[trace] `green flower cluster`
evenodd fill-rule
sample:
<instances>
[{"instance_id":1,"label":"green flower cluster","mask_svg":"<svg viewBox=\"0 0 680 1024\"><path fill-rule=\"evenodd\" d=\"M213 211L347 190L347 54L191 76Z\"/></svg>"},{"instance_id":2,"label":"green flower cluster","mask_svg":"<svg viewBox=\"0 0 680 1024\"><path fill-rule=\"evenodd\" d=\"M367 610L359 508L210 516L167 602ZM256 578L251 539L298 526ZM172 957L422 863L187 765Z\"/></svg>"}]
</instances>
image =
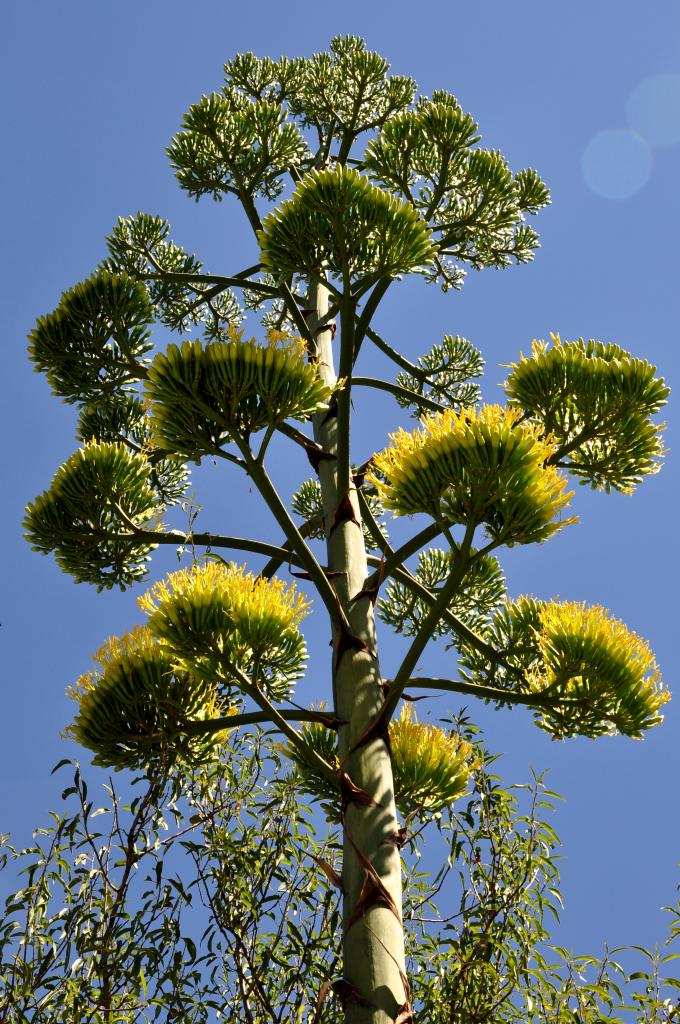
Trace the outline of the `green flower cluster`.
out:
<instances>
[{"instance_id":1,"label":"green flower cluster","mask_svg":"<svg viewBox=\"0 0 680 1024\"><path fill-rule=\"evenodd\" d=\"M399 200L372 184L356 170L339 166L330 170L310 171L298 185L292 197L266 216L259 234L262 264L277 280L298 273L312 276L324 267L332 274L354 278L369 277L392 277L418 269L432 261L433 251L429 230L410 203Z\"/></svg>"},{"instance_id":2,"label":"green flower cluster","mask_svg":"<svg viewBox=\"0 0 680 1024\"><path fill-rule=\"evenodd\" d=\"M43 553L54 553L59 565L79 582L94 583L100 589L119 585L122 589L146 575L146 563L154 544L139 539L135 531L144 526L157 526L163 507L151 482L151 465L144 455L131 452L121 443L91 441L69 457L57 472L49 489L27 506L24 524L27 539L34 549Z\"/></svg>"},{"instance_id":3,"label":"green flower cluster","mask_svg":"<svg viewBox=\"0 0 680 1024\"><path fill-rule=\"evenodd\" d=\"M230 341L204 345L198 341L169 346L166 352L158 354L149 369L146 386L156 443L164 450L196 459L215 450L235 436L247 439L250 434L267 427L276 428L289 418L306 419L326 407L333 392L319 378L316 368L306 361L305 348L301 341L281 332L270 332L265 346L252 340L243 340L241 332L232 329Z\"/></svg>"},{"instance_id":4,"label":"green flower cluster","mask_svg":"<svg viewBox=\"0 0 680 1024\"><path fill-rule=\"evenodd\" d=\"M665 404L670 391L663 379L656 377L656 368L646 361L633 357L617 345L582 339L564 343L558 335L552 335L552 347L543 341L534 341L531 356L513 364L505 386L510 401L553 437L556 442L559 462L572 474L599 489L629 492L647 475L658 471L663 451L660 435L662 428L651 419Z\"/></svg>"},{"instance_id":5,"label":"green flower cluster","mask_svg":"<svg viewBox=\"0 0 680 1024\"><path fill-rule=\"evenodd\" d=\"M491 665L484 655L471 649L464 649L461 656L462 676L470 682L494 685L535 699L535 717L539 726L559 739L575 735L596 736L618 733L636 738L662 721L660 710L670 698L668 690L663 687L659 670L648 644L602 607L573 602L548 602L522 597L514 601L507 601L491 620L485 636L498 652L498 660Z\"/></svg>"},{"instance_id":6,"label":"green flower cluster","mask_svg":"<svg viewBox=\"0 0 680 1024\"><path fill-rule=\"evenodd\" d=\"M391 436L392 445L373 458L374 473L370 476L385 506L401 516L421 512L456 523L485 524L489 534L496 542L508 545L544 540L575 519L555 519L568 506L571 492L566 492L566 478L554 467L547 464L555 448L535 427L519 422L519 412L495 406L484 406L479 409L452 410L423 418L422 429L409 434L402 429Z\"/></svg>"},{"instance_id":7,"label":"green flower cluster","mask_svg":"<svg viewBox=\"0 0 680 1024\"><path fill-rule=\"evenodd\" d=\"M29 337L29 354L38 372L44 372L55 394L71 403L100 400L114 389L124 388L144 376L144 356L151 349L150 328L153 318L153 308L144 285L125 275L102 270L63 294L57 308L51 313L39 318Z\"/></svg>"},{"instance_id":8,"label":"green flower cluster","mask_svg":"<svg viewBox=\"0 0 680 1024\"><path fill-rule=\"evenodd\" d=\"M273 699L281 700L288 696L294 683L303 673L307 655L299 625L310 604L297 592L294 584L286 585L280 580L258 577L233 564L210 560L186 570L175 572L153 586L139 601L140 606L149 616L149 626L154 636L172 651L177 661L193 672L238 689L239 683L232 669L236 668L249 675L255 685Z\"/></svg>"}]
</instances>

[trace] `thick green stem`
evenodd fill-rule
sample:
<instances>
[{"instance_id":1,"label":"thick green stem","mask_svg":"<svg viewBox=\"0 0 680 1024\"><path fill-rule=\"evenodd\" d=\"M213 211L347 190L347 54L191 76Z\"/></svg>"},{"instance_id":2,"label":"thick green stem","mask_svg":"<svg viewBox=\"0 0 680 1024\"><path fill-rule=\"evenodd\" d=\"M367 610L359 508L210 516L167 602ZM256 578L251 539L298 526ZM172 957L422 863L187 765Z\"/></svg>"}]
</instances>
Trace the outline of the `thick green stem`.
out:
<instances>
[{"instance_id":1,"label":"thick green stem","mask_svg":"<svg viewBox=\"0 0 680 1024\"><path fill-rule=\"evenodd\" d=\"M394 840L398 825L394 797L390 755L382 734L371 735L357 750L355 744L376 717L383 702L373 609L369 596L360 597L366 585L367 565L360 511L349 469L349 436L345 438L347 449L338 460L338 416L318 415L314 423L315 439L332 458L320 460L319 470L327 535L328 565L334 572L333 583L349 626L334 630L333 661L334 714L343 724L339 730L339 752L343 771L357 790L345 785L343 869L344 909L343 974L349 992L361 998L345 1000L345 1019L352 1024L391 1024L406 1003L404 945L401 918L401 863ZM313 282L309 294L309 326L316 339L319 370L326 383L334 384L333 335L328 319L328 291L321 282ZM351 327L341 323L341 335L347 346L354 331L354 308L345 308L340 315L352 317ZM343 462L339 479L338 462Z\"/></svg>"},{"instance_id":2,"label":"thick green stem","mask_svg":"<svg viewBox=\"0 0 680 1024\"><path fill-rule=\"evenodd\" d=\"M339 490L338 499L342 501L349 493L351 484L350 475L350 436L351 414L351 378L353 365L355 304L350 297L343 297L341 304L340 357L340 376L346 383L337 396L336 462L335 471ZM345 281L345 288L348 296L349 288L349 274Z\"/></svg>"}]
</instances>

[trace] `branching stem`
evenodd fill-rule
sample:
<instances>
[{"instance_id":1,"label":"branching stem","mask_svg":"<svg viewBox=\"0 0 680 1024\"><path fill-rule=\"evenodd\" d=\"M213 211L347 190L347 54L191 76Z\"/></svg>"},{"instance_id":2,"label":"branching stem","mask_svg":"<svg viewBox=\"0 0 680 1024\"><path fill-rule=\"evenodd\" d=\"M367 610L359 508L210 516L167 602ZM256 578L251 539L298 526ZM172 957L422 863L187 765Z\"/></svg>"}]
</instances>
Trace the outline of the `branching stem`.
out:
<instances>
[{"instance_id":1,"label":"branching stem","mask_svg":"<svg viewBox=\"0 0 680 1024\"><path fill-rule=\"evenodd\" d=\"M334 625L346 624L345 616L340 606L333 588L326 574L290 516L286 507L277 492L264 466L255 459L244 441L236 440L247 466L248 472L285 535L300 564L306 569L314 583Z\"/></svg>"},{"instance_id":2,"label":"branching stem","mask_svg":"<svg viewBox=\"0 0 680 1024\"><path fill-rule=\"evenodd\" d=\"M406 689L429 689L454 692L479 698L485 700L492 700L501 703L522 705L541 708L553 708L557 704L554 697L539 693L519 693L498 687L470 683L460 680L451 680L434 677L414 677L407 680ZM578 705L578 701L566 698L559 701L560 706L571 703ZM392 686L391 680L385 680L387 685Z\"/></svg>"},{"instance_id":3,"label":"branching stem","mask_svg":"<svg viewBox=\"0 0 680 1024\"><path fill-rule=\"evenodd\" d=\"M476 526L473 521L467 525L465 535L448 580L441 589L412 642L395 676L389 693L386 699L385 715L388 720L394 712L404 690L408 679L416 667L418 661L442 615L459 589L469 565L469 557Z\"/></svg>"},{"instance_id":4,"label":"branching stem","mask_svg":"<svg viewBox=\"0 0 680 1024\"><path fill-rule=\"evenodd\" d=\"M186 273L160 271L162 272L150 272L139 274L140 278L147 281L158 280L174 283L217 285L225 289L231 287L239 287L269 297L278 297L280 293L278 288L259 282L253 282L241 276L229 276L195 273L196 274ZM200 298L205 301L205 295Z\"/></svg>"},{"instance_id":5,"label":"branching stem","mask_svg":"<svg viewBox=\"0 0 680 1024\"><path fill-rule=\"evenodd\" d=\"M180 727L181 732L188 735L208 735L228 729L254 724L260 724L272 722L268 711L258 711L256 712L249 712L202 721L198 720L182 723ZM325 724L334 721L333 716L327 713L311 710L279 710L278 715L287 722L321 722Z\"/></svg>"},{"instance_id":6,"label":"branching stem","mask_svg":"<svg viewBox=\"0 0 680 1024\"><path fill-rule=\"evenodd\" d=\"M358 376L353 376L352 381L353 385L363 386L387 392L413 405L420 406L434 412L444 412L448 410L446 406L428 397L409 390L397 384L377 378Z\"/></svg>"},{"instance_id":7,"label":"branching stem","mask_svg":"<svg viewBox=\"0 0 680 1024\"><path fill-rule=\"evenodd\" d=\"M268 699L265 695L249 678L244 672L227 660L224 664L225 670L228 674L227 682L231 682L231 677L236 680L239 687L246 694L260 707L266 718L270 722L298 748L315 766L318 771L334 785L338 784L336 773L331 767L289 723L287 719Z\"/></svg>"}]
</instances>

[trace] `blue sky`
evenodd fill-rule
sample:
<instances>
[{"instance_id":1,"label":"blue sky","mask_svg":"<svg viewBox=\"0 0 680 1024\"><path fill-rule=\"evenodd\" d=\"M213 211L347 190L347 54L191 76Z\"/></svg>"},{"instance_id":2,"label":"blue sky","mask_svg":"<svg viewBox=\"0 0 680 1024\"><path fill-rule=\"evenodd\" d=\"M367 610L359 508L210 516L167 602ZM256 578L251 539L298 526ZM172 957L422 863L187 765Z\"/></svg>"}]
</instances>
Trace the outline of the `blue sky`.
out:
<instances>
[{"instance_id":1,"label":"blue sky","mask_svg":"<svg viewBox=\"0 0 680 1024\"><path fill-rule=\"evenodd\" d=\"M118 216L142 210L169 218L175 238L216 272L231 273L252 262L253 244L235 206L191 202L177 187L163 152L189 104L220 85L223 60L243 49L270 56L306 54L324 48L334 33L358 33L390 59L395 72L413 75L424 93L448 88L478 120L486 147L502 149L514 168L535 166L551 186L554 204L536 220L543 246L532 266L470 275L461 293L446 296L421 286L398 286L379 318L382 331L413 358L447 333L466 335L486 355L485 401L497 400L505 365L551 331L612 341L655 363L672 386L678 373L677 257L680 96L680 8L670 0L658 0L650 15L637 3L608 0L551 5L530 0L462 5L434 0L425 7L395 1L330 5L297 2L242 5L207 0L190 5L172 0L98 4L70 1L15 4L5 12L4 120L2 285L4 497L0 510L5 551L1 606L3 726L0 748L0 831L11 831L20 844L58 802L60 785L48 776L53 763L76 752L57 735L72 714L63 690L89 667L89 655L109 633L125 630L138 620L134 592L98 594L60 574L53 559L33 554L21 537L22 506L49 485L54 471L73 449L74 410L59 403L26 361L25 338L37 316L54 308L62 291L88 275L104 254L103 240ZM641 743L620 738L552 744L523 713L471 708L493 748L505 755L499 768L509 783L526 781L530 767L550 770L550 785L566 797L554 823L564 842L563 881L567 908L559 935L564 943L592 953L603 943L652 943L663 936L662 904L671 902L677 880L679 700L668 705L665 724ZM651 642L671 689L677 672L677 597L678 405L672 400L667 412L667 465L632 497L595 494L578 487L573 505L582 522L547 543L504 556L510 591L601 603ZM195 478L203 529L268 536L269 523L256 498L221 467L206 467ZM380 445L400 421L398 407L372 398L370 409L357 409L357 457ZM309 470L282 447L276 465L278 482L288 495ZM310 638L318 666L307 692L327 695L324 629ZM447 657L436 649L421 662L428 674L446 674ZM387 675L399 652L382 630L383 662ZM156 575L174 567L167 551L154 563ZM457 706L438 700L435 715Z\"/></svg>"}]
</instances>

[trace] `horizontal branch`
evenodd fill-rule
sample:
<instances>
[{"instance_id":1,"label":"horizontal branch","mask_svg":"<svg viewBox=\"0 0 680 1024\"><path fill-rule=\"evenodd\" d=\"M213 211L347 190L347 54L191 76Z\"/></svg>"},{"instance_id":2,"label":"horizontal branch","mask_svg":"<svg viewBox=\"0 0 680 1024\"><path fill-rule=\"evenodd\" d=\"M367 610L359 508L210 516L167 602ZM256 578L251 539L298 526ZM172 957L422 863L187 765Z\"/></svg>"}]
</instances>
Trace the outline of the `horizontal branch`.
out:
<instances>
[{"instance_id":1,"label":"horizontal branch","mask_svg":"<svg viewBox=\"0 0 680 1024\"><path fill-rule=\"evenodd\" d=\"M200 533L173 531L157 531L145 530L140 528L130 534L117 535L112 539L121 540L129 540L134 538L158 545L168 544L177 545L193 545L202 547L236 549L279 559L283 562L298 562L295 554L288 549L253 539L212 534L204 532Z\"/></svg>"},{"instance_id":2,"label":"horizontal branch","mask_svg":"<svg viewBox=\"0 0 680 1024\"><path fill-rule=\"evenodd\" d=\"M188 735L208 735L225 730L253 724L261 724L271 722L269 714L264 711L256 711L201 721L191 721L182 723L178 730L182 733ZM320 711L306 710L279 710L278 714L286 721L301 722L320 722L332 728L340 722L334 716Z\"/></svg>"},{"instance_id":3,"label":"horizontal branch","mask_svg":"<svg viewBox=\"0 0 680 1024\"><path fill-rule=\"evenodd\" d=\"M323 447L316 442L301 431L286 422L277 425L278 431L300 446L308 453L315 453L322 457L325 453Z\"/></svg>"},{"instance_id":4,"label":"horizontal branch","mask_svg":"<svg viewBox=\"0 0 680 1024\"><path fill-rule=\"evenodd\" d=\"M406 689L433 689L443 691L454 692L472 696L482 699L505 703L546 708L552 708L571 703L575 704L579 702L568 698L557 701L552 697L539 694L518 693L498 687L468 683L461 680L451 680L434 677L415 677L407 680ZM390 680L385 680L386 684L390 686Z\"/></svg>"},{"instance_id":5,"label":"horizontal branch","mask_svg":"<svg viewBox=\"0 0 680 1024\"><path fill-rule=\"evenodd\" d=\"M139 274L141 280L159 280L174 283L217 285L240 288L256 292L274 298L280 297L280 289L260 282L255 282L240 276L228 276L196 273L164 272L148 272Z\"/></svg>"},{"instance_id":6,"label":"horizontal branch","mask_svg":"<svg viewBox=\"0 0 680 1024\"><path fill-rule=\"evenodd\" d=\"M260 262L233 275L232 276L237 279L243 279L252 277L256 273L260 272L262 269L262 265Z\"/></svg>"},{"instance_id":7,"label":"horizontal branch","mask_svg":"<svg viewBox=\"0 0 680 1024\"><path fill-rule=\"evenodd\" d=\"M228 284L218 284L205 291L198 291L196 288L192 289L198 296L185 310L184 316L190 315L202 305L207 303L209 306L211 301L218 296L228 288Z\"/></svg>"},{"instance_id":8,"label":"horizontal branch","mask_svg":"<svg viewBox=\"0 0 680 1024\"><path fill-rule=\"evenodd\" d=\"M444 412L448 407L433 400L428 397L409 390L397 384L376 378L357 376L352 376L352 384L371 388L387 392L398 398L402 399L410 404L422 406L436 412Z\"/></svg>"},{"instance_id":9,"label":"horizontal branch","mask_svg":"<svg viewBox=\"0 0 680 1024\"><path fill-rule=\"evenodd\" d=\"M270 560L263 568L260 574L263 577L268 579L272 577L285 562L298 564L289 541L285 541L278 550L278 554L273 556ZM306 539L310 538L319 528L323 529L323 518L319 516L302 524L299 529L300 535Z\"/></svg>"}]
</instances>

